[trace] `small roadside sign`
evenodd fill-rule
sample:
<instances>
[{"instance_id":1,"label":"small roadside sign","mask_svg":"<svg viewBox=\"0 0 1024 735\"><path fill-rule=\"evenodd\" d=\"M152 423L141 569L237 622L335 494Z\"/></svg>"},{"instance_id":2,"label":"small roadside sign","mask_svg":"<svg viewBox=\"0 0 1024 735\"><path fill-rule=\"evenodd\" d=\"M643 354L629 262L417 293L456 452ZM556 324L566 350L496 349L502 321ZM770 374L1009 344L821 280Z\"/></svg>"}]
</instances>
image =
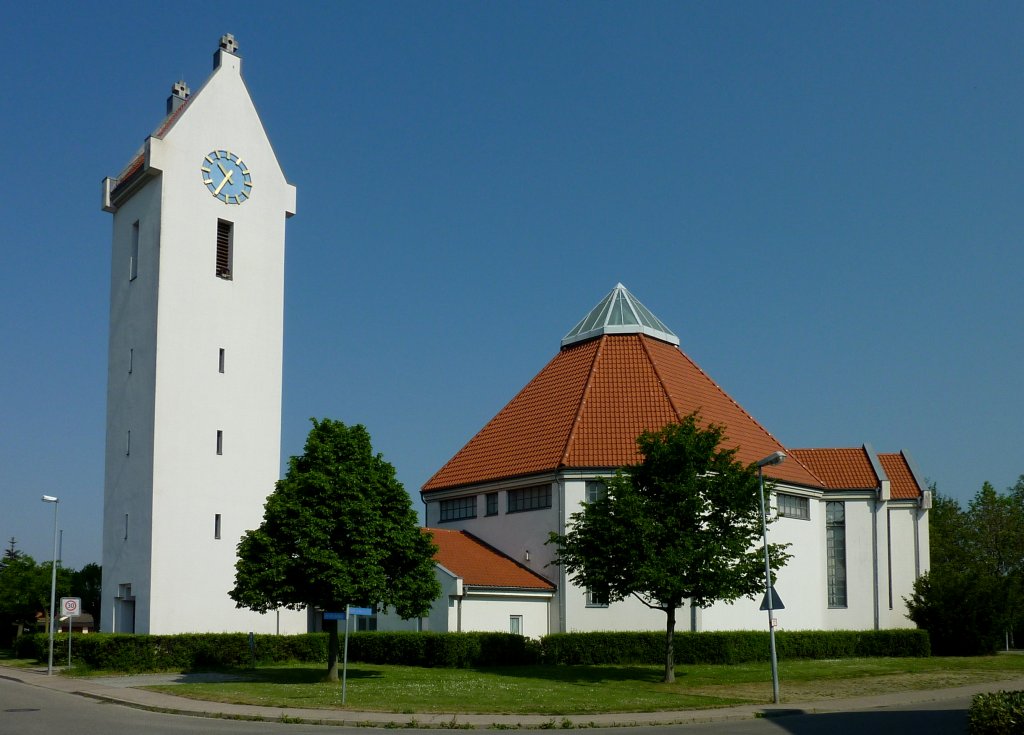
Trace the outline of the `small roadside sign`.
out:
<instances>
[{"instance_id":1,"label":"small roadside sign","mask_svg":"<svg viewBox=\"0 0 1024 735\"><path fill-rule=\"evenodd\" d=\"M63 616L72 617L81 615L81 598L76 598L64 597L60 599L61 612Z\"/></svg>"},{"instance_id":2,"label":"small roadside sign","mask_svg":"<svg viewBox=\"0 0 1024 735\"><path fill-rule=\"evenodd\" d=\"M785 607L780 597L774 587L773 585L770 590L771 598L771 610L783 610ZM769 609L769 604L768 593L766 593L761 603L760 608L761 611L765 611Z\"/></svg>"},{"instance_id":3,"label":"small roadside sign","mask_svg":"<svg viewBox=\"0 0 1024 735\"><path fill-rule=\"evenodd\" d=\"M323 612L323 620L345 620L346 617L344 612Z\"/></svg>"},{"instance_id":4,"label":"small roadside sign","mask_svg":"<svg viewBox=\"0 0 1024 735\"><path fill-rule=\"evenodd\" d=\"M368 607L349 607L348 610L349 614L353 615L366 616L373 616L373 609Z\"/></svg>"}]
</instances>

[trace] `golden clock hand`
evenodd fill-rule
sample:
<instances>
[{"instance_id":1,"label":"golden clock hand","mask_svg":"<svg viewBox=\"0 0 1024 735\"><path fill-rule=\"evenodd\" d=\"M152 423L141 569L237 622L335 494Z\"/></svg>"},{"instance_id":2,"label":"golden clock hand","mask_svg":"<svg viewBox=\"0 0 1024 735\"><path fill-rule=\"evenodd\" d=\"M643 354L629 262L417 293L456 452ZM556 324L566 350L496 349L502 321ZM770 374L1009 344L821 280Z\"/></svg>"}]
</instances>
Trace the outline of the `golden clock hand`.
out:
<instances>
[{"instance_id":1,"label":"golden clock hand","mask_svg":"<svg viewBox=\"0 0 1024 735\"><path fill-rule=\"evenodd\" d=\"M221 171L225 176L229 176L227 171L223 166L220 161L217 161L217 164Z\"/></svg>"},{"instance_id":2,"label":"golden clock hand","mask_svg":"<svg viewBox=\"0 0 1024 735\"><path fill-rule=\"evenodd\" d=\"M216 188L213 193L214 196L218 196L225 185L231 181L233 170L231 171L226 171L224 177L220 183Z\"/></svg>"}]
</instances>

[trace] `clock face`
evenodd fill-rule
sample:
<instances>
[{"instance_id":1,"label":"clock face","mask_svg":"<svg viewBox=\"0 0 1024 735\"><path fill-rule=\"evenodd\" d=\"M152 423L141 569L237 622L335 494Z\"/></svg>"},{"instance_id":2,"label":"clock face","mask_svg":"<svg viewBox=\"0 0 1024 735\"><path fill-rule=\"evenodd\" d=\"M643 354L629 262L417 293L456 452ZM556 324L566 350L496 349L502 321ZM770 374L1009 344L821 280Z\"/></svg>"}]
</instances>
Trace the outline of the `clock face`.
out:
<instances>
[{"instance_id":1,"label":"clock face","mask_svg":"<svg viewBox=\"0 0 1024 735\"><path fill-rule=\"evenodd\" d=\"M201 168L202 180L214 197L227 204L240 204L245 201L251 196L252 182L250 171L238 155L226 150L216 150L205 156Z\"/></svg>"}]
</instances>

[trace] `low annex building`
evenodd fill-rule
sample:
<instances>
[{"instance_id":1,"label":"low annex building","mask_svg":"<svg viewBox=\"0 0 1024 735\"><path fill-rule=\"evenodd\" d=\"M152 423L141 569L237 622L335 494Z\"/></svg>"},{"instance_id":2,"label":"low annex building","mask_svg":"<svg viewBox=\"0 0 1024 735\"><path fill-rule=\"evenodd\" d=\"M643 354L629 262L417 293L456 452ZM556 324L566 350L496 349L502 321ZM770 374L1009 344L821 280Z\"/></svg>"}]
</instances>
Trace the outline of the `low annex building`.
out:
<instances>
[{"instance_id":1,"label":"low annex building","mask_svg":"<svg viewBox=\"0 0 1024 735\"><path fill-rule=\"evenodd\" d=\"M839 449L787 449L679 349L676 335L619 284L562 339L559 352L529 383L421 488L426 523L439 546L437 573L446 589L429 618L418 624L434 630L488 630L521 632L532 636L565 631L663 629L665 616L632 598L609 605L575 585L553 561L554 549L545 544L551 532L564 533L569 516L603 489L602 478L640 459L634 440L643 430L655 430L699 410L700 419L723 426L740 462L751 463L780 450L788 455L783 463L765 468L766 477L775 483L770 512L779 519L770 529L771 541L789 543L793 557L778 575L776 589L786 606L775 613L781 629L858 629L910 627L903 598L910 594L913 581L929 568L927 517L932 498L907 452L877 455L869 445ZM687 606L677 618L692 630L762 629L766 623L759 598L701 609ZM513 566L521 585L492 584ZM484 556L483 550L492 555L482 568L476 565ZM382 628L398 625L382 616Z\"/></svg>"}]
</instances>

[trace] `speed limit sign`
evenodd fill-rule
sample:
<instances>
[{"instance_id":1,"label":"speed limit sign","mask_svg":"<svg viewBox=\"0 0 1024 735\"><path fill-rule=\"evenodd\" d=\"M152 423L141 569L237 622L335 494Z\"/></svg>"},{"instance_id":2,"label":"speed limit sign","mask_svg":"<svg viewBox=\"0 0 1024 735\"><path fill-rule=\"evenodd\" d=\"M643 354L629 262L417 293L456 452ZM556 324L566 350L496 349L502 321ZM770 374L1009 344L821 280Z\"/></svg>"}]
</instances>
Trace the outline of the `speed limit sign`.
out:
<instances>
[{"instance_id":1,"label":"speed limit sign","mask_svg":"<svg viewBox=\"0 0 1024 735\"><path fill-rule=\"evenodd\" d=\"M81 615L81 598L71 598L65 597L60 600L62 615L70 617Z\"/></svg>"}]
</instances>

